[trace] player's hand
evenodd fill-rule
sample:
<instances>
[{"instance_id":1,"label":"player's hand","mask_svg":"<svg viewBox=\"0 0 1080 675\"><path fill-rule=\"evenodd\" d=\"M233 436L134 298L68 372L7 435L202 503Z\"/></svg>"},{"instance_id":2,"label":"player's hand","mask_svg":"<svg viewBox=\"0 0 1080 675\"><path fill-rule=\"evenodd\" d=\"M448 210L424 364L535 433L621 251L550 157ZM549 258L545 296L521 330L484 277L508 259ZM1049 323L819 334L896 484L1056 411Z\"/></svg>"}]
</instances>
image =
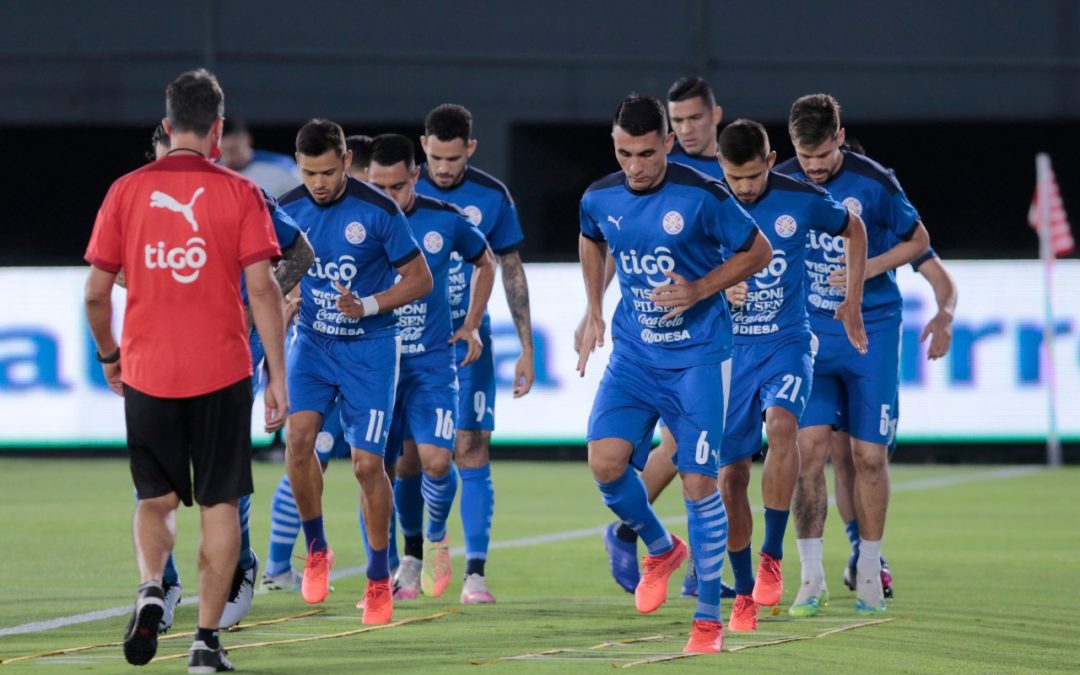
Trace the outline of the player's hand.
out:
<instances>
[{"instance_id":1,"label":"player's hand","mask_svg":"<svg viewBox=\"0 0 1080 675\"><path fill-rule=\"evenodd\" d=\"M361 318L364 316L363 307L358 298L349 289L345 287L339 282L335 281L334 286L341 294L336 300L336 306L339 311L346 316L352 318Z\"/></svg>"},{"instance_id":2,"label":"player's hand","mask_svg":"<svg viewBox=\"0 0 1080 675\"><path fill-rule=\"evenodd\" d=\"M123 386L121 380L121 361L119 360L114 363L108 364L102 364L102 367L106 382L111 390L118 395L124 397Z\"/></svg>"},{"instance_id":3,"label":"player's hand","mask_svg":"<svg viewBox=\"0 0 1080 675\"><path fill-rule=\"evenodd\" d=\"M920 338L920 343L925 342L927 338L931 338L928 353L929 360L935 360L945 356L951 346L953 317L949 312L939 311L926 326Z\"/></svg>"},{"instance_id":4,"label":"player's hand","mask_svg":"<svg viewBox=\"0 0 1080 675\"><path fill-rule=\"evenodd\" d=\"M701 299L701 293L696 283L686 280L683 276L673 272L665 272L665 276L673 282L654 289L651 294L651 301L661 308L665 308L670 310L663 316L661 320L669 320L682 314L688 310Z\"/></svg>"},{"instance_id":5,"label":"player's hand","mask_svg":"<svg viewBox=\"0 0 1080 675\"><path fill-rule=\"evenodd\" d=\"M863 321L861 309L861 302L854 303L846 299L837 307L834 318L842 322L849 341L861 355L865 355L868 350L868 341Z\"/></svg>"},{"instance_id":6,"label":"player's hand","mask_svg":"<svg viewBox=\"0 0 1080 675\"><path fill-rule=\"evenodd\" d=\"M724 290L728 303L735 307L740 307L744 305L748 294L748 282L742 281Z\"/></svg>"},{"instance_id":7,"label":"player's hand","mask_svg":"<svg viewBox=\"0 0 1080 675\"><path fill-rule=\"evenodd\" d=\"M590 355L596 348L604 346L605 324L601 313L588 313L583 321L584 325L579 352L579 358L576 369L580 376L584 378L586 364Z\"/></svg>"},{"instance_id":8,"label":"player's hand","mask_svg":"<svg viewBox=\"0 0 1080 675\"><path fill-rule=\"evenodd\" d=\"M534 354L531 347L522 351L515 364L513 387L513 398L520 398L528 394L535 380L535 373Z\"/></svg>"},{"instance_id":9,"label":"player's hand","mask_svg":"<svg viewBox=\"0 0 1080 675\"><path fill-rule=\"evenodd\" d=\"M587 321L587 315L582 318L574 332L574 352L580 355L582 342Z\"/></svg>"},{"instance_id":10,"label":"player's hand","mask_svg":"<svg viewBox=\"0 0 1080 675\"><path fill-rule=\"evenodd\" d=\"M283 303L283 310L284 324L287 329L295 320L298 314L301 301L300 295L295 297L285 297Z\"/></svg>"},{"instance_id":11,"label":"player's hand","mask_svg":"<svg viewBox=\"0 0 1080 675\"><path fill-rule=\"evenodd\" d=\"M122 288L126 288L126 279L123 268L118 271L116 276L114 280L114 284Z\"/></svg>"},{"instance_id":12,"label":"player's hand","mask_svg":"<svg viewBox=\"0 0 1080 675\"><path fill-rule=\"evenodd\" d=\"M846 257L840 257L838 262L841 266L839 267L830 274L828 278L828 283L830 287L847 289L847 274Z\"/></svg>"},{"instance_id":13,"label":"player's hand","mask_svg":"<svg viewBox=\"0 0 1080 675\"><path fill-rule=\"evenodd\" d=\"M472 363L479 359L483 351L483 345L481 341L478 329L471 329L463 325L456 330L448 341L451 344L458 341L464 341L467 351L465 356L460 365L464 366Z\"/></svg>"},{"instance_id":14,"label":"player's hand","mask_svg":"<svg viewBox=\"0 0 1080 675\"><path fill-rule=\"evenodd\" d=\"M286 386L283 378L270 377L264 393L265 423L264 429L268 433L272 433L282 428L285 424L289 409Z\"/></svg>"}]
</instances>

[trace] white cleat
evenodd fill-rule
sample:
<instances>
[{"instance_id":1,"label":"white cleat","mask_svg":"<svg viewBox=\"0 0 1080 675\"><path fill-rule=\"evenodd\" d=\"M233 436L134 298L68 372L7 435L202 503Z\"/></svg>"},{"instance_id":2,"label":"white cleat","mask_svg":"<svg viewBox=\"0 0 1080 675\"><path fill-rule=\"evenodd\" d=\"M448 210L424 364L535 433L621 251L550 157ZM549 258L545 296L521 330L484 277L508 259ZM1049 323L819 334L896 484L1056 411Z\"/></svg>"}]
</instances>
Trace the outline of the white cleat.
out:
<instances>
[{"instance_id":1,"label":"white cleat","mask_svg":"<svg viewBox=\"0 0 1080 675\"><path fill-rule=\"evenodd\" d=\"M182 596L182 584L178 581L172 584L166 583L162 584L165 595L165 604L163 614L159 624L158 633L166 633L172 626L176 607L180 604Z\"/></svg>"},{"instance_id":2,"label":"white cleat","mask_svg":"<svg viewBox=\"0 0 1080 675\"><path fill-rule=\"evenodd\" d=\"M486 577L478 574L470 574L466 576L460 598L462 603L471 605L480 604L491 604L495 603L495 599L489 589Z\"/></svg>"},{"instance_id":3,"label":"white cleat","mask_svg":"<svg viewBox=\"0 0 1080 675\"><path fill-rule=\"evenodd\" d=\"M250 569L244 570L237 568L228 600L224 608L220 622L220 629L230 628L240 622L251 610L258 570L258 561L253 552L254 563Z\"/></svg>"},{"instance_id":4,"label":"white cleat","mask_svg":"<svg viewBox=\"0 0 1080 675\"><path fill-rule=\"evenodd\" d=\"M295 593L299 592L302 581L302 575L291 568L279 575L273 576L265 574L262 577L259 590L262 592L272 592L285 591Z\"/></svg>"},{"instance_id":5,"label":"white cleat","mask_svg":"<svg viewBox=\"0 0 1080 675\"><path fill-rule=\"evenodd\" d=\"M400 565L394 577L393 584L394 588L393 595L394 600L416 600L420 593L420 579L423 561L413 556L406 555L401 558Z\"/></svg>"}]
</instances>

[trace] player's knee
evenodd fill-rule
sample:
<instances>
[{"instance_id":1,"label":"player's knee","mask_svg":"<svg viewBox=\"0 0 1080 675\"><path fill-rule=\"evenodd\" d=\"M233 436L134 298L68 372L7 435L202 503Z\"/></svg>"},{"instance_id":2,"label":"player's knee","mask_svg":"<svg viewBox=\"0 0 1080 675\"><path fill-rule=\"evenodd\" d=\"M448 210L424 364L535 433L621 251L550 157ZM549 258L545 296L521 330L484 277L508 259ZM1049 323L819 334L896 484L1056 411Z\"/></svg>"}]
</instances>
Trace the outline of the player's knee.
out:
<instances>
[{"instance_id":1,"label":"player's knee","mask_svg":"<svg viewBox=\"0 0 1080 675\"><path fill-rule=\"evenodd\" d=\"M717 479L713 477L701 474L689 473L682 473L683 494L685 499L692 501L697 501L705 498L717 492Z\"/></svg>"},{"instance_id":2,"label":"player's knee","mask_svg":"<svg viewBox=\"0 0 1080 675\"><path fill-rule=\"evenodd\" d=\"M858 442L855 446L853 453L854 467L857 472L862 473L877 473L885 470L887 465L887 450L885 446L877 444Z\"/></svg>"},{"instance_id":3,"label":"player's knee","mask_svg":"<svg viewBox=\"0 0 1080 675\"><path fill-rule=\"evenodd\" d=\"M290 424L287 429L286 436L286 456L289 462L303 462L316 457L313 451L318 430L301 425Z\"/></svg>"},{"instance_id":4,"label":"player's knee","mask_svg":"<svg viewBox=\"0 0 1080 675\"><path fill-rule=\"evenodd\" d=\"M750 463L748 459L747 461L742 461L723 467L720 474L719 486L722 494L726 497L730 495L743 494L748 490L750 479Z\"/></svg>"},{"instance_id":5,"label":"player's knee","mask_svg":"<svg viewBox=\"0 0 1080 675\"><path fill-rule=\"evenodd\" d=\"M490 433L479 430L459 430L457 434L455 446L455 461L459 468L467 469L483 467L489 463L489 449Z\"/></svg>"},{"instance_id":6,"label":"player's knee","mask_svg":"<svg viewBox=\"0 0 1080 675\"><path fill-rule=\"evenodd\" d=\"M589 466L595 480L600 483L610 483L617 480L625 474L627 467L627 461L625 457L621 457L595 450L590 444L588 460Z\"/></svg>"},{"instance_id":7,"label":"player's knee","mask_svg":"<svg viewBox=\"0 0 1080 675\"><path fill-rule=\"evenodd\" d=\"M354 450L352 454L352 463L354 475L361 483L365 483L382 478L386 479L386 474L382 457L373 453Z\"/></svg>"},{"instance_id":8,"label":"player's knee","mask_svg":"<svg viewBox=\"0 0 1080 675\"><path fill-rule=\"evenodd\" d=\"M796 443L797 423L793 415L783 410L780 414L769 414L766 419L766 433L768 440L770 452L788 453L794 451Z\"/></svg>"},{"instance_id":9,"label":"player's knee","mask_svg":"<svg viewBox=\"0 0 1080 675\"><path fill-rule=\"evenodd\" d=\"M449 472L451 464L451 454L443 448L432 446L423 453L421 457L424 472L434 478L440 478L444 476Z\"/></svg>"},{"instance_id":10,"label":"player's knee","mask_svg":"<svg viewBox=\"0 0 1080 675\"><path fill-rule=\"evenodd\" d=\"M166 518L170 516L179 506L179 497L174 491L167 494L157 497L146 499L140 499L137 507L145 512L159 517Z\"/></svg>"}]
</instances>

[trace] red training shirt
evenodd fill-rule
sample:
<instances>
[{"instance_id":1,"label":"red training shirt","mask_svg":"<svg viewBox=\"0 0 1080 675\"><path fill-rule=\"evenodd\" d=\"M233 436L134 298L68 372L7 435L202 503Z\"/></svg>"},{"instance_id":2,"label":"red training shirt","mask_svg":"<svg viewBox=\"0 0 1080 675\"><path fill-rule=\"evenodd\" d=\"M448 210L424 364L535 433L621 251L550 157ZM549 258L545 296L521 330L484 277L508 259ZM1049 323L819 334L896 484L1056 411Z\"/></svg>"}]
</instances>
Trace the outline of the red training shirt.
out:
<instances>
[{"instance_id":1,"label":"red training shirt","mask_svg":"<svg viewBox=\"0 0 1080 675\"><path fill-rule=\"evenodd\" d=\"M255 184L243 176L195 155L175 155L160 159L114 181L99 211L85 257L90 264L112 274L124 269L128 297L121 341L121 381L139 391L160 398L185 398L217 391L252 374L244 308L240 292L240 277L246 265L281 256L265 201Z\"/></svg>"}]
</instances>

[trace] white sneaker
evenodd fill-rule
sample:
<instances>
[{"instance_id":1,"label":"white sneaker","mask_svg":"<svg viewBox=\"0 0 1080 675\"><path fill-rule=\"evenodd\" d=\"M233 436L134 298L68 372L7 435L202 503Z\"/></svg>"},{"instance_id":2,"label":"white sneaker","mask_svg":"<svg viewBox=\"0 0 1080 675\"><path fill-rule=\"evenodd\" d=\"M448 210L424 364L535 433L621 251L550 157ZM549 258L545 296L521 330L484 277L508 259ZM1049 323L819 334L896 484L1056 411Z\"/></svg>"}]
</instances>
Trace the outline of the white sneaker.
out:
<instances>
[{"instance_id":1,"label":"white sneaker","mask_svg":"<svg viewBox=\"0 0 1080 675\"><path fill-rule=\"evenodd\" d=\"M234 575L232 586L229 597L223 611L220 623L220 629L227 629L239 623L251 610L258 570L258 560L253 551L252 555L254 561L251 568L247 570L242 570L238 567Z\"/></svg>"},{"instance_id":2,"label":"white sneaker","mask_svg":"<svg viewBox=\"0 0 1080 675\"><path fill-rule=\"evenodd\" d=\"M420 592L420 579L423 561L413 556L405 555L401 560L398 570L393 579L394 592L392 597L396 600L413 600L417 598Z\"/></svg>"},{"instance_id":3,"label":"white sneaker","mask_svg":"<svg viewBox=\"0 0 1080 675\"><path fill-rule=\"evenodd\" d=\"M261 580L259 590L262 592L270 592L285 591L295 593L299 592L302 581L302 575L291 568L275 577L264 573Z\"/></svg>"},{"instance_id":4,"label":"white sneaker","mask_svg":"<svg viewBox=\"0 0 1080 675\"><path fill-rule=\"evenodd\" d=\"M465 577L463 588L461 594L460 599L463 604L490 604L495 603L495 599L489 589L486 577L478 574L470 574Z\"/></svg>"},{"instance_id":5,"label":"white sneaker","mask_svg":"<svg viewBox=\"0 0 1080 675\"><path fill-rule=\"evenodd\" d=\"M163 614L159 623L158 632L165 633L171 628L173 621L176 607L180 604L182 596L182 584L178 581L172 584L163 583L163 589L165 593L165 604Z\"/></svg>"}]
</instances>

